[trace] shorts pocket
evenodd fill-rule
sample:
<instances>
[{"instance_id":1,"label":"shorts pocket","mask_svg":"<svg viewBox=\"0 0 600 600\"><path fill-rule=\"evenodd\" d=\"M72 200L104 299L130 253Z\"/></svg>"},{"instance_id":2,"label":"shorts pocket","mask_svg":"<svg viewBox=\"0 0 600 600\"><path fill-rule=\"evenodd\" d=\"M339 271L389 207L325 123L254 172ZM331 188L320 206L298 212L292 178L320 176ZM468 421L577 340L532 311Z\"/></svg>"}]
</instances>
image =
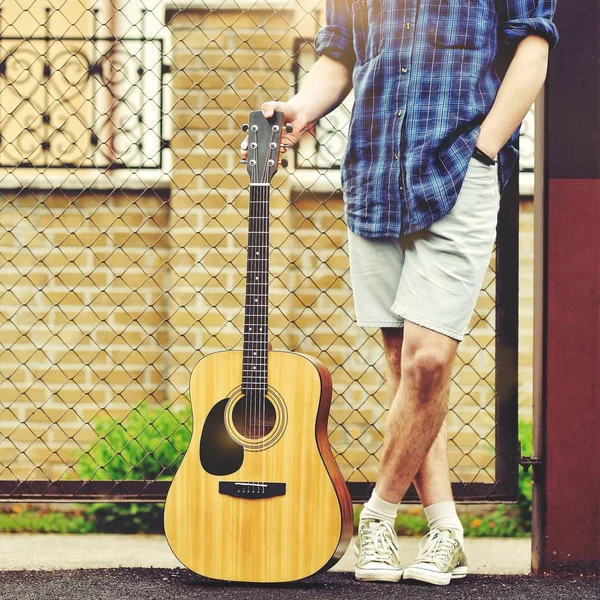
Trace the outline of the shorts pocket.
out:
<instances>
[{"instance_id":1,"label":"shorts pocket","mask_svg":"<svg viewBox=\"0 0 600 600\"><path fill-rule=\"evenodd\" d=\"M496 195L496 200L500 201L500 181L499 164L488 165L483 163L473 156L471 156L467 165L467 170L465 176L465 190L483 187L484 193L488 190Z\"/></svg>"},{"instance_id":2,"label":"shorts pocket","mask_svg":"<svg viewBox=\"0 0 600 600\"><path fill-rule=\"evenodd\" d=\"M489 164L485 163L478 158L474 155L470 156L470 161L482 166L490 170L497 166L497 163L493 164Z\"/></svg>"},{"instance_id":3,"label":"shorts pocket","mask_svg":"<svg viewBox=\"0 0 600 600\"><path fill-rule=\"evenodd\" d=\"M491 22L489 13L491 0L431 0L430 21L427 27L427 40L436 47L443 48L472 49L481 48L485 43L488 34L487 29Z\"/></svg>"}]
</instances>

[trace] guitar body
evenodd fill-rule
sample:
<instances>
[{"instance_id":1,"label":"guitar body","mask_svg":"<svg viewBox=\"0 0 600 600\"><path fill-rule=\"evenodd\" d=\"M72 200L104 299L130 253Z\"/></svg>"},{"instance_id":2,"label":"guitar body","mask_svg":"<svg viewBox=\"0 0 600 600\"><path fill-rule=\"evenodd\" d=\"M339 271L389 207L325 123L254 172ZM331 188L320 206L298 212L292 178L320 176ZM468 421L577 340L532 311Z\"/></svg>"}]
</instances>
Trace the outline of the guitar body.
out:
<instances>
[{"instance_id":1,"label":"guitar body","mask_svg":"<svg viewBox=\"0 0 600 600\"><path fill-rule=\"evenodd\" d=\"M165 507L165 533L172 551L187 568L206 577L243 582L283 582L297 580L331 567L344 553L351 539L353 526L352 505L346 485L332 454L327 435L327 422L331 399L331 378L325 366L313 357L285 351L268 351L267 397L242 392L243 353L240 349L210 354L198 362L192 373L190 387L194 426L190 445L169 490Z\"/></svg>"}]
</instances>

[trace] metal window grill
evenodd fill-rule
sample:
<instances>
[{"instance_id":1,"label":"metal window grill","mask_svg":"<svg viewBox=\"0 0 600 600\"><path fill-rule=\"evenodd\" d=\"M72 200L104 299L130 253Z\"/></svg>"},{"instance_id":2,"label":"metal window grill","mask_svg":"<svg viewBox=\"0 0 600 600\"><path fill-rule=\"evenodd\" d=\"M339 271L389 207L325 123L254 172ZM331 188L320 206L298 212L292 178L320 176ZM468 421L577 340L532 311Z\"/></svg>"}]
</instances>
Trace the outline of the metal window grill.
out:
<instances>
[{"instance_id":1,"label":"metal window grill","mask_svg":"<svg viewBox=\"0 0 600 600\"><path fill-rule=\"evenodd\" d=\"M25 8L17 0L0 10L0 413L0 500L162 500L188 441L191 424L188 394L190 372L202 355L242 345L248 177L239 161L240 125L267 99L288 99L316 57L310 43L324 19L324 3L315 7L305 2L210 2L199 3L101 2L92 7L73 0L57 10L42 5ZM270 322L272 346L320 357L332 374L334 387L329 434L336 458L356 501L367 498L377 472L388 403L383 352L378 330L364 330L355 324L338 169L349 102L327 117L298 146L291 168L276 175L272 191ZM511 179L500 214L498 241L466 340L459 347L450 399L449 448L454 490L458 500L514 500L517 487L517 180Z\"/></svg>"}]
</instances>

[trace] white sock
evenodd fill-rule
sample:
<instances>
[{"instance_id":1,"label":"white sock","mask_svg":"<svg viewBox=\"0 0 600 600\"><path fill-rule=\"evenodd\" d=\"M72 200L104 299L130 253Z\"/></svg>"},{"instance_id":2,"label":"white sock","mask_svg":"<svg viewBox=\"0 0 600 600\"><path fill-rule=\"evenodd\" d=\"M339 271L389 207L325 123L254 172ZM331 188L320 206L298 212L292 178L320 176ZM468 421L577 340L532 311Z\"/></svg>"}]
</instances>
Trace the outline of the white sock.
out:
<instances>
[{"instance_id":1,"label":"white sock","mask_svg":"<svg viewBox=\"0 0 600 600\"><path fill-rule=\"evenodd\" d=\"M428 520L430 529L445 527L455 531L457 539L464 545L464 530L456 511L455 503L452 501L444 501L428 506L424 508L425 514Z\"/></svg>"},{"instance_id":2,"label":"white sock","mask_svg":"<svg viewBox=\"0 0 600 600\"><path fill-rule=\"evenodd\" d=\"M400 503L394 504L382 499L374 489L370 498L363 508L360 515L360 520L370 518L387 521L393 526L394 526L397 511Z\"/></svg>"}]
</instances>

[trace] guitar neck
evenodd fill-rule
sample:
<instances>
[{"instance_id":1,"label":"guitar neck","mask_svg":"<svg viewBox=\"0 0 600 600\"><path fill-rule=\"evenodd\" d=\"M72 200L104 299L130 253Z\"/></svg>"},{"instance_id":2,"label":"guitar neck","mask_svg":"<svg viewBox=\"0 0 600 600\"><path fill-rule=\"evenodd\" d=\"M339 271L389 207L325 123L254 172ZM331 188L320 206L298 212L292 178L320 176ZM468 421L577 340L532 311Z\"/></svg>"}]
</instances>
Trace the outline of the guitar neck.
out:
<instances>
[{"instance_id":1,"label":"guitar neck","mask_svg":"<svg viewBox=\"0 0 600 600\"><path fill-rule=\"evenodd\" d=\"M269 281L269 208L270 184L250 184L250 195L247 256L243 357L242 391L257 390L266 391L267 379L268 319L269 299L268 295Z\"/></svg>"}]
</instances>

